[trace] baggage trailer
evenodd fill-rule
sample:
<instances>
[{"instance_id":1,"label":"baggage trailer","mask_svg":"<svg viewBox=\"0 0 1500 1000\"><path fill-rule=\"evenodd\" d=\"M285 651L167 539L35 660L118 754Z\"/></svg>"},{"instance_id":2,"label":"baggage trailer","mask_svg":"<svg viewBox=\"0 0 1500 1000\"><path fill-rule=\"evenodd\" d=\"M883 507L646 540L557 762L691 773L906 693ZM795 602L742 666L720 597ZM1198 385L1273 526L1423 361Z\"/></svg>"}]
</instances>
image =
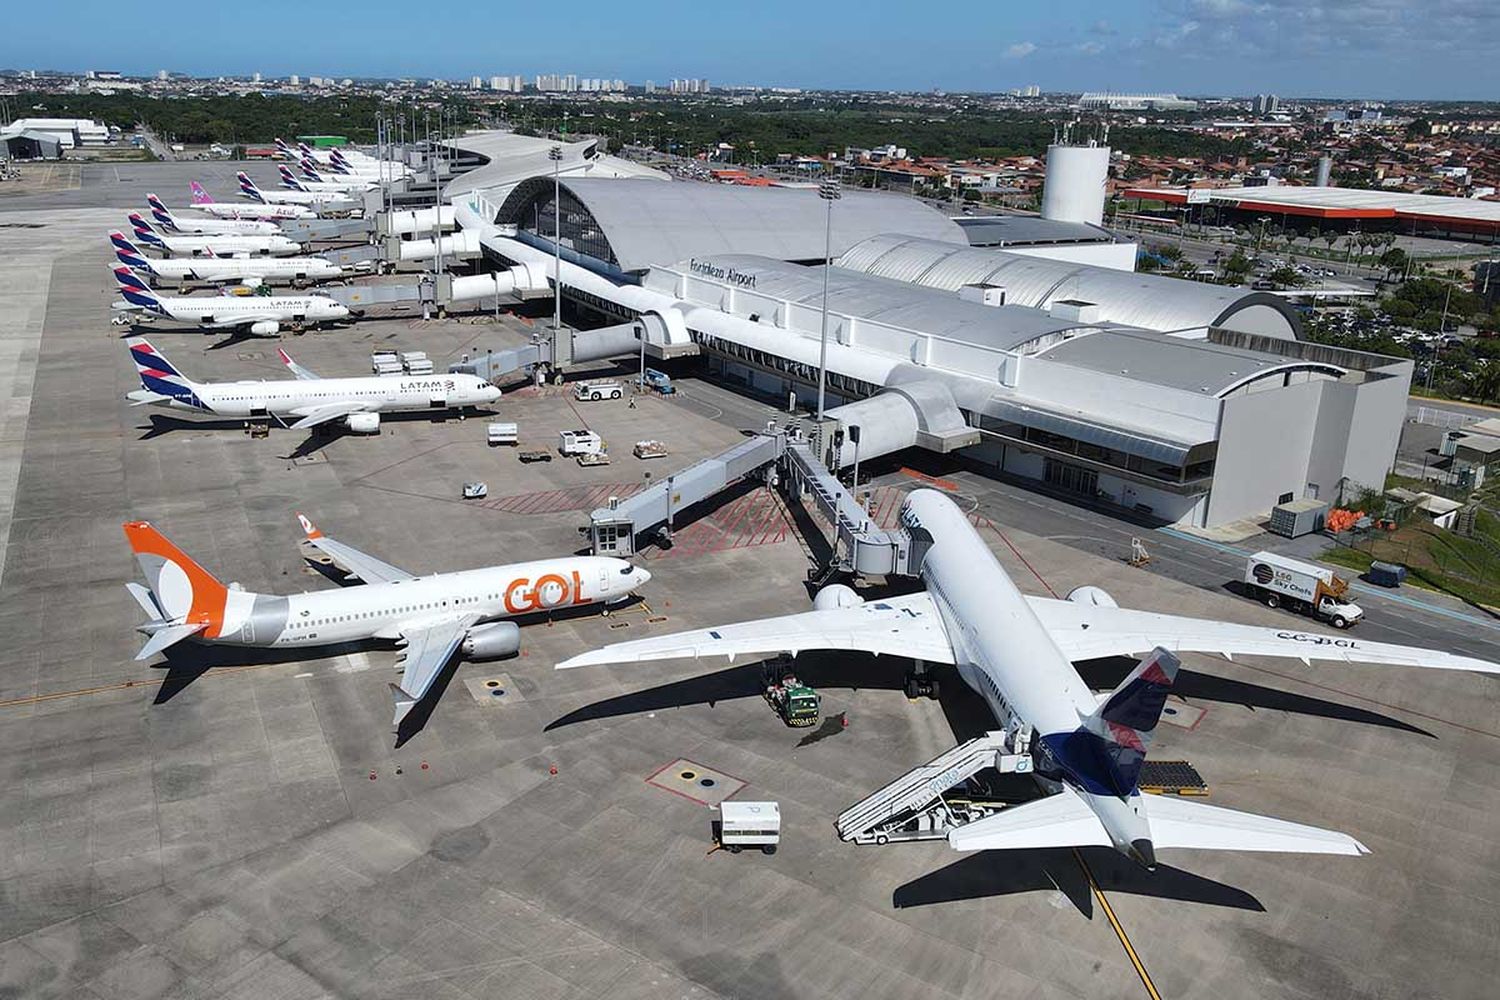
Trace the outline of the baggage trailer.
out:
<instances>
[{"instance_id":1,"label":"baggage trailer","mask_svg":"<svg viewBox=\"0 0 1500 1000\"><path fill-rule=\"evenodd\" d=\"M1345 599L1349 583L1326 568L1266 551L1259 551L1248 558L1244 573L1244 583L1257 598L1273 609L1283 607L1324 621L1339 629L1351 627L1363 618L1364 612L1359 606Z\"/></svg>"},{"instance_id":2,"label":"baggage trailer","mask_svg":"<svg viewBox=\"0 0 1500 1000\"><path fill-rule=\"evenodd\" d=\"M778 802L750 802L724 801L720 806L719 843L732 853L739 853L746 847L758 848L767 856L776 852L780 834L781 822Z\"/></svg>"}]
</instances>

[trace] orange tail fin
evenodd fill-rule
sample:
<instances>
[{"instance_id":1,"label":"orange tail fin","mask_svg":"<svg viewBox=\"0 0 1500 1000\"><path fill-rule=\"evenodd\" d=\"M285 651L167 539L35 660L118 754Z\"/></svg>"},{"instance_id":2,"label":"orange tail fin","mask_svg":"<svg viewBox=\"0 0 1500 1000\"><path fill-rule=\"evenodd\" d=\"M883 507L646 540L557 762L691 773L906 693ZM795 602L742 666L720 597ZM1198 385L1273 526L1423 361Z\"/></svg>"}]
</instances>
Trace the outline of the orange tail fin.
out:
<instances>
[{"instance_id":1,"label":"orange tail fin","mask_svg":"<svg viewBox=\"0 0 1500 1000\"><path fill-rule=\"evenodd\" d=\"M210 637L222 626L228 591L220 581L178 548L147 521L134 521L123 524L125 534L157 602L168 617L186 624L205 624Z\"/></svg>"}]
</instances>

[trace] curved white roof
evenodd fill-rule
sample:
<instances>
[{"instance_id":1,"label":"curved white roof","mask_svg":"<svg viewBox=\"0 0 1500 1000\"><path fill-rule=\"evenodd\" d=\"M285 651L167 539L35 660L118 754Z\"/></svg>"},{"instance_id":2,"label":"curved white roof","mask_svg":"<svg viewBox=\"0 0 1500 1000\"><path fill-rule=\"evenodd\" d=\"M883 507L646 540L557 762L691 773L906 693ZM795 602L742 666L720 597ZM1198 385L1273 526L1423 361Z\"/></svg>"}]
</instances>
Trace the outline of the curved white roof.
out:
<instances>
[{"instance_id":1,"label":"curved white roof","mask_svg":"<svg viewBox=\"0 0 1500 1000\"><path fill-rule=\"evenodd\" d=\"M444 194L449 201L471 192L482 192L493 203L501 202L520 181L541 174L551 174L553 167L547 151L558 145L562 150L559 172L564 177L585 176L607 178L641 178L668 180L667 174L651 167L599 152L596 138L573 142L559 142L549 139L496 130L469 134L452 141L459 150L486 158L488 162L456 178L445 187Z\"/></svg>"},{"instance_id":2,"label":"curved white roof","mask_svg":"<svg viewBox=\"0 0 1500 1000\"><path fill-rule=\"evenodd\" d=\"M825 252L826 205L815 189L741 186L696 182L653 183L564 177L561 184L587 211L615 257L611 263L628 272L711 254L741 253L792 261L822 260ZM968 246L962 230L951 220L911 197L864 191L845 191L832 209L831 248L835 255L878 234L896 228L938 246ZM517 185L498 210L497 222L525 224L529 204L553 197L551 171Z\"/></svg>"},{"instance_id":3,"label":"curved white roof","mask_svg":"<svg viewBox=\"0 0 1500 1000\"><path fill-rule=\"evenodd\" d=\"M1007 303L1047 309L1058 299L1077 299L1100 305L1107 321L1168 333L1197 334L1214 325L1265 335L1294 339L1301 331L1295 312L1279 297L1236 287L1221 286L1007 252L1003 250L951 245L892 232L862 242L837 258L837 267L952 291L969 284L1004 285Z\"/></svg>"}]
</instances>

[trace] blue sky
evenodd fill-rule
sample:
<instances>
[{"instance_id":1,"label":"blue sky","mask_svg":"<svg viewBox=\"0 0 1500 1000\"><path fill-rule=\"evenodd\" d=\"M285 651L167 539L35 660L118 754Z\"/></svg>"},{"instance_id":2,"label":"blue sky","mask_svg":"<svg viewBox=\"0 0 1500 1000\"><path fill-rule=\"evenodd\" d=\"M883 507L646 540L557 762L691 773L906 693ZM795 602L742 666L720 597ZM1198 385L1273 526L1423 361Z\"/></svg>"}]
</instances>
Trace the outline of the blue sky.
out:
<instances>
[{"instance_id":1,"label":"blue sky","mask_svg":"<svg viewBox=\"0 0 1500 1000\"><path fill-rule=\"evenodd\" d=\"M1487 0L1066 0L1051 3L987 0L968 6L871 0L861 5L760 0L677 2L476 2L452 0L431 4L369 0L227 3L156 0L142 7L99 2L10 4L0 38L0 68L109 68L146 75L162 68L199 75L228 74L446 77L547 72L622 78L633 83L691 76L722 83L891 89L1005 90L1034 83L1049 91L1095 89L1173 91L1185 94L1245 94L1269 90L1283 95L1500 99L1500 4Z\"/></svg>"}]
</instances>

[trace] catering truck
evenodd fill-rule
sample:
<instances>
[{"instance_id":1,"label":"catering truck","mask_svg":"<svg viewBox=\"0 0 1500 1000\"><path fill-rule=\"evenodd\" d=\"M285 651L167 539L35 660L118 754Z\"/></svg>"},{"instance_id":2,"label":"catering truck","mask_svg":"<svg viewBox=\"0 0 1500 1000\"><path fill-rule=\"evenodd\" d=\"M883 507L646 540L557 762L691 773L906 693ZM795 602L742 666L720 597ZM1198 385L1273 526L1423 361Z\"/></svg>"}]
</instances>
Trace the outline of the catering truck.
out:
<instances>
[{"instance_id":1,"label":"catering truck","mask_svg":"<svg viewBox=\"0 0 1500 1000\"><path fill-rule=\"evenodd\" d=\"M1285 607L1296 612L1309 615L1340 629L1351 627L1363 618L1364 613L1360 607L1345 598L1349 583L1327 568L1270 552L1260 551L1248 557L1243 581L1253 594L1271 608Z\"/></svg>"}]
</instances>

